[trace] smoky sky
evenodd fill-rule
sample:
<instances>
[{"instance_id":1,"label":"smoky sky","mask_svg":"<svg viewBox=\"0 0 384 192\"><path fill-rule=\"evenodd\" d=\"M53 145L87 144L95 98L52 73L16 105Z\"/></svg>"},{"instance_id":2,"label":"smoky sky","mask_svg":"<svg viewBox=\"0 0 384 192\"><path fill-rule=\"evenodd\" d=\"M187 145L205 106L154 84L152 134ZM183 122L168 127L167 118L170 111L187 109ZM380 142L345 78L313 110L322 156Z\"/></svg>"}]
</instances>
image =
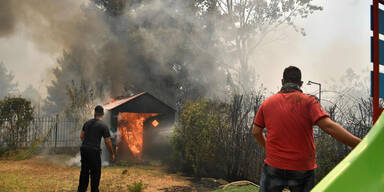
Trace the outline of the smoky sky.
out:
<instances>
[{"instance_id":1,"label":"smoky sky","mask_svg":"<svg viewBox=\"0 0 384 192\"><path fill-rule=\"evenodd\" d=\"M0 29L0 36L6 36L12 34L12 33L14 29L16 20L14 14L12 7L12 1L6 1L8 0L1 2L0 11L0 24L1 22Z\"/></svg>"},{"instance_id":2,"label":"smoky sky","mask_svg":"<svg viewBox=\"0 0 384 192\"><path fill-rule=\"evenodd\" d=\"M332 84L341 83L340 79L347 69L352 69L363 77L371 68L369 61L369 2L344 0L327 2L317 1L324 7L324 11L316 13L298 23L306 29L307 36L303 37L289 29L282 39L275 40L260 47L252 56L252 62L255 66L259 82L272 91L277 90L280 85L281 76L284 66L295 65L302 68L304 79ZM119 42L115 41L104 21L95 12L83 10L87 8L88 1L69 0L65 1L39 0L3 0L0 9L0 58L13 73L20 85L25 87L32 82L39 82L43 79L51 78L47 73L48 69L57 65L56 59L61 55L63 50L68 50L80 40L94 42L92 38L105 39L91 44L87 49L96 49L105 45L105 42L112 42L108 46L112 47L117 46ZM94 18L84 26L80 26L85 13ZM314 91L316 87L307 86L308 91ZM120 55L116 60L125 60L124 56ZM90 36L88 30L97 32L92 32ZM37 71L31 75L31 70ZM91 55L91 51L86 51Z\"/></svg>"},{"instance_id":3,"label":"smoky sky","mask_svg":"<svg viewBox=\"0 0 384 192\"><path fill-rule=\"evenodd\" d=\"M69 0L65 1L37 0L30 0L26 1L22 0L2 0L0 11L0 37L6 38L13 34L15 34L21 30L25 33L26 37L34 42L37 48L42 52L54 53L60 50L68 48L75 41L81 31L77 30L77 26L82 19L81 5L86 1Z\"/></svg>"}]
</instances>

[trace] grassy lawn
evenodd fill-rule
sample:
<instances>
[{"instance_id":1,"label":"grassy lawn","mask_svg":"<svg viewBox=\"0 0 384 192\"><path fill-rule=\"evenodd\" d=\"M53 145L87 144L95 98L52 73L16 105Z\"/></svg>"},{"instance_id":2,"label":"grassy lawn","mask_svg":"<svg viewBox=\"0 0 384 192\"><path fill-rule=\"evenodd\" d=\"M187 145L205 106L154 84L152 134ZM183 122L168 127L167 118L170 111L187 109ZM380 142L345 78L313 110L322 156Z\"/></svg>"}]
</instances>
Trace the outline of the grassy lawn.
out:
<instances>
[{"instance_id":1,"label":"grassy lawn","mask_svg":"<svg viewBox=\"0 0 384 192\"><path fill-rule=\"evenodd\" d=\"M69 191L76 191L77 189L80 168L76 167L70 167L65 165L66 157L56 156L54 158L45 156L38 156L31 159L22 161L0 160L0 191L2 192L25 191L23 192L58 191L62 192ZM100 184L100 191L106 192L113 191L128 191L128 185L133 183L142 181L146 187L144 191L172 191L168 189L182 188L181 189L190 188L191 184L190 181L180 176L173 174L169 174L165 172L164 168L157 166L135 166L123 167L116 166L110 167L102 168L102 174Z\"/></svg>"}]
</instances>

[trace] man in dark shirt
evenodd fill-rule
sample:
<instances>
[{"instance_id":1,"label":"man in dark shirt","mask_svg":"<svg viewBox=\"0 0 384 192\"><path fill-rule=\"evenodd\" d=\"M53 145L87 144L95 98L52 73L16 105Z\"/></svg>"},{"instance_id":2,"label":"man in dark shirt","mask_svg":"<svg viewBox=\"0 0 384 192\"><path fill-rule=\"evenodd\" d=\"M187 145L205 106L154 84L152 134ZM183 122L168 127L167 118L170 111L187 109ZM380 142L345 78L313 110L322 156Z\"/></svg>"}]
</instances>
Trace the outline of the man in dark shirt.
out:
<instances>
[{"instance_id":1,"label":"man in dark shirt","mask_svg":"<svg viewBox=\"0 0 384 192\"><path fill-rule=\"evenodd\" d=\"M95 109L94 118L87 121L83 126L80 136L82 143L80 150L81 154L81 169L79 181L78 192L85 192L87 189L89 181L89 175L91 175L91 192L99 192L98 188L100 179L101 171L101 159L100 155L101 151L100 147L101 137L103 137L106 145L110 153L111 157L111 161L114 161L115 156L112 148L112 144L108 127L102 120L104 114L104 110L102 106L96 106Z\"/></svg>"}]
</instances>

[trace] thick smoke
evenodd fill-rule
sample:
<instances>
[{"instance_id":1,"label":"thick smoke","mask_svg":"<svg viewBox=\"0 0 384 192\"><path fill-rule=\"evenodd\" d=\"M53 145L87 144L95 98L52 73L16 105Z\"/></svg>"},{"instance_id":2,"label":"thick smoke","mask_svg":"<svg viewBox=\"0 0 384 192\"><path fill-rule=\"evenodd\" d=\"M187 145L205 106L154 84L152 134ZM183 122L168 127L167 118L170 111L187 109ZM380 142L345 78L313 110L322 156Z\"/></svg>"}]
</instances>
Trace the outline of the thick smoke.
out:
<instances>
[{"instance_id":1,"label":"thick smoke","mask_svg":"<svg viewBox=\"0 0 384 192\"><path fill-rule=\"evenodd\" d=\"M15 18L14 14L12 10L12 1L10 0L6 0L2 2L0 8L0 37L8 35L12 33L15 27Z\"/></svg>"},{"instance_id":2,"label":"thick smoke","mask_svg":"<svg viewBox=\"0 0 384 192\"><path fill-rule=\"evenodd\" d=\"M76 16L80 19L71 19L77 21L70 26L66 26L60 34L69 34L61 36L66 42L64 47L66 51L58 61L60 66L54 70L56 79L48 90L49 95L48 99L56 104L55 109L65 105L62 95L66 95L68 86L78 87L88 92L93 91L96 98L113 97L146 91L150 92L174 107L176 100L176 90L184 89L188 93L203 96L219 87L217 84L225 82L225 75L218 65L211 61L220 56L214 48L213 40L205 40L210 31L200 28L204 24L194 19L193 14L189 8L167 1L152 1L149 3L127 4L120 14L116 15L106 7L102 8L92 2L82 6L81 10ZM53 42L60 44L61 37Z\"/></svg>"},{"instance_id":3,"label":"thick smoke","mask_svg":"<svg viewBox=\"0 0 384 192\"><path fill-rule=\"evenodd\" d=\"M86 102L97 99L102 100L109 97L124 96L145 91L149 92L172 106L176 106L179 99L194 99L200 97L219 97L229 91L233 85L244 83L243 90L255 85L251 80L254 72L249 61L250 49L254 46L251 41L260 42L256 36L270 29L266 26L293 20L288 15L299 15L303 17L321 8L308 4L312 1L299 0L275 2L263 1L250 7L258 7L253 11L249 9L249 19L242 18L240 13L230 14L233 7L225 9L225 4L218 5L216 1L136 0L132 1L120 0L107 1L103 0L62 0L3 0L1 10L0 37L12 34L20 28L37 46L42 51L61 55L58 59L58 66L52 70L54 78L48 89L47 112L59 112L73 100ZM249 7L247 3L239 6ZM78 97L68 98L71 94ZM252 4L253 1L243 1ZM290 14L296 10L295 14Z\"/></svg>"},{"instance_id":4,"label":"thick smoke","mask_svg":"<svg viewBox=\"0 0 384 192\"><path fill-rule=\"evenodd\" d=\"M81 7L85 1L77 0L69 0L63 1L53 0L30 0L26 1L22 0L2 0L0 10L0 37L14 33L21 29L30 39L34 41L38 48L45 52L54 53L64 49L68 49L78 41L82 32L78 26L81 25L84 20L84 14ZM91 21L96 22L99 21L95 19ZM98 25L93 23L89 25Z\"/></svg>"}]
</instances>

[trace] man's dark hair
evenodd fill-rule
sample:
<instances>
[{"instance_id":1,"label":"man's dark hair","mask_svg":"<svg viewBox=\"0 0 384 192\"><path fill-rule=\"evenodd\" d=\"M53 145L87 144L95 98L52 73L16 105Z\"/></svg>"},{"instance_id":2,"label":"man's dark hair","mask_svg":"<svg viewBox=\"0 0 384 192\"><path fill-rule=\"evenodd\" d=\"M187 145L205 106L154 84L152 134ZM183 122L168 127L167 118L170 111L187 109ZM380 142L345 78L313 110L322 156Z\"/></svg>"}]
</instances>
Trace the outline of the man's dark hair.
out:
<instances>
[{"instance_id":1,"label":"man's dark hair","mask_svg":"<svg viewBox=\"0 0 384 192\"><path fill-rule=\"evenodd\" d=\"M104 110L102 106L99 105L95 107L95 115L104 115Z\"/></svg>"},{"instance_id":2,"label":"man's dark hair","mask_svg":"<svg viewBox=\"0 0 384 192\"><path fill-rule=\"evenodd\" d=\"M285 69L283 74L283 78L285 82L286 83L293 83L300 84L301 82L301 73L300 69L294 66L290 66L286 68Z\"/></svg>"}]
</instances>

